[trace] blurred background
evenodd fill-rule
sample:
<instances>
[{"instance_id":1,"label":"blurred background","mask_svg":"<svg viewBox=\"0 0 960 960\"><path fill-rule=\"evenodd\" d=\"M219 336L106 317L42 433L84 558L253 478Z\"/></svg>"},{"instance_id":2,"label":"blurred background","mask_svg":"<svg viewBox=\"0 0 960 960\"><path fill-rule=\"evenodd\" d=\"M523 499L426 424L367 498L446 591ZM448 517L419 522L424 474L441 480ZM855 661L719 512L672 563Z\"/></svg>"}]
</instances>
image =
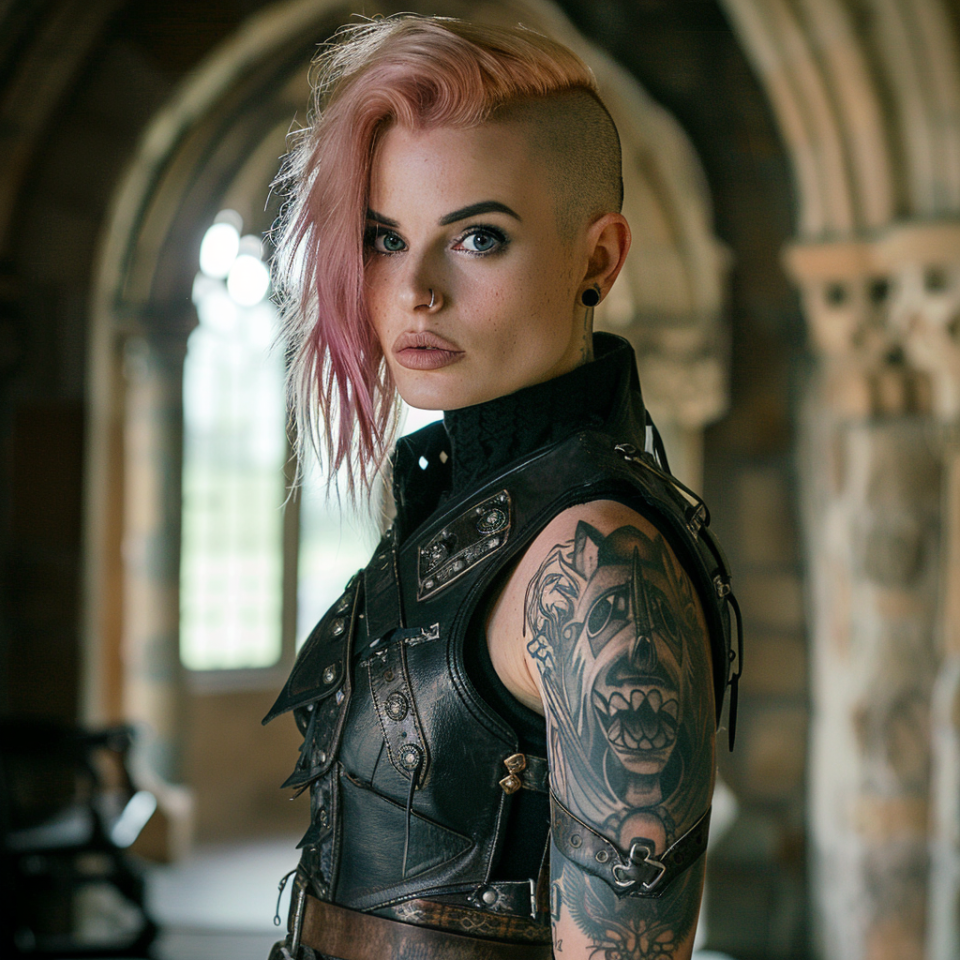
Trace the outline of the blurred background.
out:
<instances>
[{"instance_id":1,"label":"blurred background","mask_svg":"<svg viewBox=\"0 0 960 960\"><path fill-rule=\"evenodd\" d=\"M352 17L405 10L529 25L569 43L593 66L624 139L626 206L635 237L627 268L597 319L637 347L644 390L680 479L705 494L734 571L747 637L736 752L718 751L722 788L709 862L704 947L743 960L956 960L960 953L960 10L956 0L352 0L0 0L0 720L4 893L0 933L24 955L58 956L70 949L142 955L160 923L159 957L265 957L279 878L294 866L308 807L277 789L292 768L300 740L289 717L260 727L304 636L378 538L378 516L343 514L314 475L282 511L290 479L279 354L267 351L274 331L265 236L279 205L270 192L288 132L306 119L309 62L318 45Z\"/></svg>"}]
</instances>

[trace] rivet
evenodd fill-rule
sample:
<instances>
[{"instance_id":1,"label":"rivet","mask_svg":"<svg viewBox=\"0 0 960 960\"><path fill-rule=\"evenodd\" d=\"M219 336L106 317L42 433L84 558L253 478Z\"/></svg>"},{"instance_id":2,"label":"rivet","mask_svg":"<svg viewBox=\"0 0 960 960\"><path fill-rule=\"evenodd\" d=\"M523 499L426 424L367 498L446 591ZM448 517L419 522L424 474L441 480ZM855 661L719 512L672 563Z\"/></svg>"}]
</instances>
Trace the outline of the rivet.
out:
<instances>
[{"instance_id":1,"label":"rivet","mask_svg":"<svg viewBox=\"0 0 960 960\"><path fill-rule=\"evenodd\" d=\"M490 905L494 904L497 900L498 896L496 891L488 888L481 893L481 899L485 904Z\"/></svg>"},{"instance_id":2,"label":"rivet","mask_svg":"<svg viewBox=\"0 0 960 960\"><path fill-rule=\"evenodd\" d=\"M339 671L339 663L336 662L329 665L323 670L322 677L324 683L329 684L335 680Z\"/></svg>"},{"instance_id":3,"label":"rivet","mask_svg":"<svg viewBox=\"0 0 960 960\"><path fill-rule=\"evenodd\" d=\"M421 755L420 748L415 745L411 744L403 748L400 753L400 762L403 767L408 770L415 770L420 763Z\"/></svg>"},{"instance_id":4,"label":"rivet","mask_svg":"<svg viewBox=\"0 0 960 960\"><path fill-rule=\"evenodd\" d=\"M596 860L601 863L606 863L609 859L609 852L605 850L599 850L596 854Z\"/></svg>"},{"instance_id":5,"label":"rivet","mask_svg":"<svg viewBox=\"0 0 960 960\"><path fill-rule=\"evenodd\" d=\"M325 751L319 751L318 756L319 762L322 764L326 762L327 758Z\"/></svg>"},{"instance_id":6,"label":"rivet","mask_svg":"<svg viewBox=\"0 0 960 960\"><path fill-rule=\"evenodd\" d=\"M386 701L385 707L387 715L394 721L402 721L408 712L408 705L407 700L400 692L395 692L388 697Z\"/></svg>"},{"instance_id":7,"label":"rivet","mask_svg":"<svg viewBox=\"0 0 960 960\"><path fill-rule=\"evenodd\" d=\"M332 623L331 632L334 636L339 636L344 632L346 625L345 621L342 619L337 619Z\"/></svg>"},{"instance_id":8,"label":"rivet","mask_svg":"<svg viewBox=\"0 0 960 960\"><path fill-rule=\"evenodd\" d=\"M395 676L393 669L388 669L384 671L383 676L384 681L389 682L393 681Z\"/></svg>"},{"instance_id":9,"label":"rivet","mask_svg":"<svg viewBox=\"0 0 960 960\"><path fill-rule=\"evenodd\" d=\"M337 603L335 608L335 612L344 612L348 608L349 604L349 598L347 595L343 595Z\"/></svg>"}]
</instances>

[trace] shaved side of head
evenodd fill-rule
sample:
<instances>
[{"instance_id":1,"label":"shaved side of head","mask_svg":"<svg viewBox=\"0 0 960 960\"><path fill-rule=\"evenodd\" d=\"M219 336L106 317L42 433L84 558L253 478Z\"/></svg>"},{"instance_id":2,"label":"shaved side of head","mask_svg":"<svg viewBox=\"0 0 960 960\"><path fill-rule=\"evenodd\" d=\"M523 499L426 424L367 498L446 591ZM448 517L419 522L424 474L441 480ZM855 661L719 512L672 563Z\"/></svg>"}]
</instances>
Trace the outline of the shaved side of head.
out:
<instances>
[{"instance_id":1,"label":"shaved side of head","mask_svg":"<svg viewBox=\"0 0 960 960\"><path fill-rule=\"evenodd\" d=\"M492 118L493 122L520 123L528 127L531 149L542 157L544 174L554 193L558 232L564 240L572 240L583 227L606 212L620 212L623 200L621 145L616 127L608 111L595 94L585 89L575 89L563 93L511 103L497 111Z\"/></svg>"}]
</instances>

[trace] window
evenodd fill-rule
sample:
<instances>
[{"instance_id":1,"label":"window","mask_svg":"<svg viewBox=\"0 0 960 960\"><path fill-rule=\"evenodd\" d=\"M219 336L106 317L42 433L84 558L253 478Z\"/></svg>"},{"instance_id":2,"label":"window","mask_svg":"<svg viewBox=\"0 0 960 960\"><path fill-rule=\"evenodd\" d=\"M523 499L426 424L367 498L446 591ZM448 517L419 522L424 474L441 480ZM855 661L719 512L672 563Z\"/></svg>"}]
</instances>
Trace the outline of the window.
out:
<instances>
[{"instance_id":1,"label":"window","mask_svg":"<svg viewBox=\"0 0 960 960\"><path fill-rule=\"evenodd\" d=\"M222 211L203 239L193 295L200 323L189 337L184 369L184 445L181 569L181 661L191 670L204 672L272 667L303 642L354 572L366 564L380 535L380 516L355 513L349 508L343 476L329 495L317 465L308 459L298 504L291 501L285 509L300 509L295 544L285 544L284 503L287 496L285 470L290 454L286 438L282 352L270 349L277 333L278 313L269 299L269 277L258 238L241 235L242 219L233 211ZM297 600L295 639L284 635L284 557L296 560ZM442 414L405 408L402 432L410 432L438 418Z\"/></svg>"},{"instance_id":2,"label":"window","mask_svg":"<svg viewBox=\"0 0 960 960\"><path fill-rule=\"evenodd\" d=\"M181 659L188 668L200 670L271 666L281 658L282 646L284 464L287 457L282 356L269 349L276 332L277 311L267 298L269 279L257 237L239 237L239 216L224 213L205 235L193 295L200 322L189 337L184 369L184 447L181 570Z\"/></svg>"}]
</instances>

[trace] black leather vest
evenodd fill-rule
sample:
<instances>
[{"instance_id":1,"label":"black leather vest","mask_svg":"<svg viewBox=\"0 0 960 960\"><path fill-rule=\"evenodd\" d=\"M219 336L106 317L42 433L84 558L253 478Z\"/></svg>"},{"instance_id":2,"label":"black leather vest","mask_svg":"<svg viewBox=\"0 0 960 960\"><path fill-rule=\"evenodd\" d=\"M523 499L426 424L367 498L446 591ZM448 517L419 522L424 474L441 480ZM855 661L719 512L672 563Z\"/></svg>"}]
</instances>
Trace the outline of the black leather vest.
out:
<instances>
[{"instance_id":1,"label":"black leather vest","mask_svg":"<svg viewBox=\"0 0 960 960\"><path fill-rule=\"evenodd\" d=\"M314 896L365 912L414 899L440 899L507 916L536 915L536 876L522 883L491 883L491 870L501 846L509 807L516 789L547 789L545 761L519 756L516 733L481 699L464 669L464 645L472 620L496 578L558 513L573 505L606 498L629 499L654 520L677 551L699 593L710 631L718 720L725 689L739 675L739 651L731 636L729 575L702 502L676 483L639 438L654 436L637 390L625 391L607 428L581 431L539 450L436 510L415 531L399 536L396 525L386 533L369 565L356 575L304 644L286 686L264 722L292 709L304 739L298 764L284 786L312 789L312 823L302 841L301 878ZM407 439L400 460L436 456L444 427L436 424ZM402 524L404 487L401 483L399 508Z\"/></svg>"}]
</instances>

